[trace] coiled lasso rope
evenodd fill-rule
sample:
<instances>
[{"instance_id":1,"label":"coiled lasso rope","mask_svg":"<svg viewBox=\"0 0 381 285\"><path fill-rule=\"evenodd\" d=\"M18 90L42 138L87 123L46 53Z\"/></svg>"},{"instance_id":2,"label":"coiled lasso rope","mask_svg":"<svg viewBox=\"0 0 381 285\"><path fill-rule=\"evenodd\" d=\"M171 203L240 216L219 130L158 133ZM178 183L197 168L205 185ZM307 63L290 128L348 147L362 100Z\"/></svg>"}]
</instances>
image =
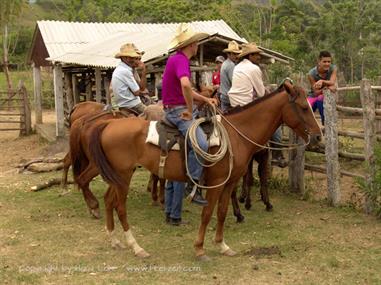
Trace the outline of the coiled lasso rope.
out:
<instances>
[{"instance_id":1,"label":"coiled lasso rope","mask_svg":"<svg viewBox=\"0 0 381 285\"><path fill-rule=\"evenodd\" d=\"M213 154L204 151L199 145L197 139L196 131L200 124L206 121L206 118L201 118L197 119L193 122L189 128L186 133L185 140L185 162L187 174L190 179L196 186L201 188L208 189L219 187L225 184L230 178L233 167L233 153L232 148L228 134L225 128L221 122L217 120L216 113L216 109L213 105L212 111L212 115L211 119L214 127L213 132L216 136L220 138L220 145L217 152ZM227 152L229 153L229 172L225 180L219 184L211 186L204 186L199 184L194 181L190 174L188 167L188 139L196 155L197 161L204 167L211 167L224 158ZM198 158L200 157L203 161ZM204 163L204 161L208 163Z\"/></svg>"}]
</instances>

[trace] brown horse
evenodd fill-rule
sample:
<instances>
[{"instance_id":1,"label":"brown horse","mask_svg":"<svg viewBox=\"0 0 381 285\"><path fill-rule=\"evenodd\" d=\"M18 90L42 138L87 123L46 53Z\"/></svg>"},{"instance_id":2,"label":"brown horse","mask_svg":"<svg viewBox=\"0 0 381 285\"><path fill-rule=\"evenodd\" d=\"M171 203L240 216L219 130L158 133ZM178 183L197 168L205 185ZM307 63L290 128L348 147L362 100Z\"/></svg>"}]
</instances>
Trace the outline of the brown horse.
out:
<instances>
[{"instance_id":1,"label":"brown horse","mask_svg":"<svg viewBox=\"0 0 381 285\"><path fill-rule=\"evenodd\" d=\"M214 208L218 204L215 241L224 255L232 256L236 253L225 244L223 237L223 229L231 193L239 180L247 170L248 164L254 153L262 149L253 142L261 145L265 144L281 123L285 123L307 142L311 137L311 142L317 143L321 138L321 132L306 98L305 91L301 88L292 86L287 80L284 84L285 89L276 91L241 108L234 108L225 115L223 123L227 131L232 146L234 166L229 180L223 185L207 191L208 206L203 208L198 236L194 244L197 257L202 260L207 259L203 245L207 226L211 218ZM142 258L150 255L138 245L131 231L127 220L126 205L127 194L135 165L142 165L153 173L158 174L160 151L158 147L145 142L148 130L149 122L136 118L128 118L101 123L94 126L89 144L91 155L99 169L102 176L109 184L117 198L116 205L117 213L126 236L128 246L132 247L135 255ZM184 162L179 151L170 151L164 171L166 179L177 181L186 181L186 176ZM206 185L216 185L222 183L229 174L229 155L226 155L223 159L213 166L204 170ZM107 230L111 235L114 230L114 225L107 222ZM217 151L212 147L211 152ZM113 214L106 211L106 215Z\"/></svg>"}]
</instances>

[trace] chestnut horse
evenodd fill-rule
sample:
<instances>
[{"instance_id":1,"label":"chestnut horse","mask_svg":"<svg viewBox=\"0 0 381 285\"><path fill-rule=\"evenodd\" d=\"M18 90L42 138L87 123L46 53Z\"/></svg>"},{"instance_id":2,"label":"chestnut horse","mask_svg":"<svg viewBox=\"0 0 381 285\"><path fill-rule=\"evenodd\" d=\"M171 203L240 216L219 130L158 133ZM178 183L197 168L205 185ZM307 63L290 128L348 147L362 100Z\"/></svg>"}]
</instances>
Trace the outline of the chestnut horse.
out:
<instances>
[{"instance_id":1,"label":"chestnut horse","mask_svg":"<svg viewBox=\"0 0 381 285\"><path fill-rule=\"evenodd\" d=\"M196 255L200 260L208 260L204 248L204 240L207 226L210 220L216 204L218 204L215 242L220 248L222 254L232 256L236 254L225 242L223 236L224 225L231 193L241 177L246 173L248 164L254 153L262 148L256 144L264 145L281 123L285 123L307 142L317 143L321 138L321 132L306 98L305 92L302 88L292 86L290 82L285 81L283 90L278 90L243 107L231 109L224 117L223 124L227 131L232 147L234 166L228 181L223 185L207 191L206 196L209 204L203 208L198 236L194 244ZM126 203L129 186L136 165L142 165L153 173L158 174L160 151L159 147L145 142L150 122L137 118L128 118L100 123L93 127L92 133L89 144L91 156L105 181L109 184L118 200L114 201L119 219L124 230L128 246L132 248L136 256L145 257L150 256L135 240L127 220ZM185 165L181 155L178 151L170 151L167 158L167 162L164 170L165 178L176 181L186 181ZM229 174L229 154L213 166L204 170L206 185L217 185L223 182ZM112 237L114 230L114 224L107 222L107 231ZM212 148L210 152L215 152L216 148ZM105 215L113 214L107 211Z\"/></svg>"}]
</instances>

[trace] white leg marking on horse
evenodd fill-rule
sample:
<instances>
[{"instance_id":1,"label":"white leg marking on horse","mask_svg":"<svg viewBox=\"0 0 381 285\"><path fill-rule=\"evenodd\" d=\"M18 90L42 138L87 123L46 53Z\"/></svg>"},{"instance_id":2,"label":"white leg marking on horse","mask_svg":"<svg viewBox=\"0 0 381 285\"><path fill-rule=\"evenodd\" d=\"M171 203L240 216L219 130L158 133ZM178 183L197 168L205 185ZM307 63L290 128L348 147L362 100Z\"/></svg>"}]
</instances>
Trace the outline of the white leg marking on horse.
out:
<instances>
[{"instance_id":1,"label":"white leg marking on horse","mask_svg":"<svg viewBox=\"0 0 381 285\"><path fill-rule=\"evenodd\" d=\"M135 255L140 255L138 256L142 255L138 253L145 253L144 249L139 246L134 237L130 229L129 230L125 232L125 234L127 241L128 246L132 247L133 250ZM143 257L145 257L144 255ZM148 253L147 254L148 256Z\"/></svg>"},{"instance_id":2,"label":"white leg marking on horse","mask_svg":"<svg viewBox=\"0 0 381 285\"><path fill-rule=\"evenodd\" d=\"M125 246L117 239L115 235L115 231L107 231L111 241L111 246L114 248L125 248Z\"/></svg>"},{"instance_id":3,"label":"white leg marking on horse","mask_svg":"<svg viewBox=\"0 0 381 285\"><path fill-rule=\"evenodd\" d=\"M230 250L230 248L224 241L223 239L222 242L216 244L220 247L220 253L224 254L226 252L229 250Z\"/></svg>"}]
</instances>

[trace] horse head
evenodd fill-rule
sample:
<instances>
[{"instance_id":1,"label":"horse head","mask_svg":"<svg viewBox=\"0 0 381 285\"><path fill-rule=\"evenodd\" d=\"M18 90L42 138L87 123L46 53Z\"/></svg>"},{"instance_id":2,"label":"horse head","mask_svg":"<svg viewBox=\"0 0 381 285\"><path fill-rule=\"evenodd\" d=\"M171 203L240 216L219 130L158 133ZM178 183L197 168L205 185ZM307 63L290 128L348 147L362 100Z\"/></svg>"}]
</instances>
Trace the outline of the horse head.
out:
<instances>
[{"instance_id":1,"label":"horse head","mask_svg":"<svg viewBox=\"0 0 381 285\"><path fill-rule=\"evenodd\" d=\"M308 103L306 93L304 89L299 86L293 85L290 81L286 80L283 85L284 88L288 94L289 100L287 108L284 108L282 113L283 121L296 132L298 136L302 137L305 142L311 141L309 142L314 145L321 141L322 135L321 130L316 120L311 108L310 104Z\"/></svg>"}]
</instances>

